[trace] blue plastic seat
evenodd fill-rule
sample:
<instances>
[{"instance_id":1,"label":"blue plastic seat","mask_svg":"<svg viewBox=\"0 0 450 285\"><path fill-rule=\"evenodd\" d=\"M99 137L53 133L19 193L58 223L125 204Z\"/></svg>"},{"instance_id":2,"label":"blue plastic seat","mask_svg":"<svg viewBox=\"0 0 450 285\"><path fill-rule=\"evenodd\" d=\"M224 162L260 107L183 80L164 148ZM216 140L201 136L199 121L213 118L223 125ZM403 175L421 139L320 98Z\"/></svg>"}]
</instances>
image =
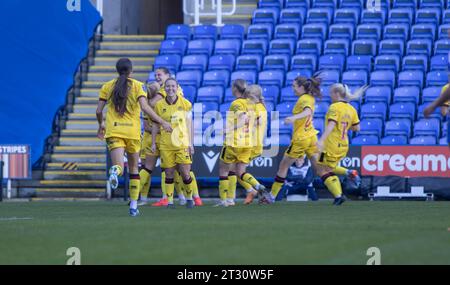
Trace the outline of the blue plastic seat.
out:
<instances>
[{"instance_id":1,"label":"blue plastic seat","mask_svg":"<svg viewBox=\"0 0 450 285\"><path fill-rule=\"evenodd\" d=\"M225 90L224 102L226 103L231 102L236 99L235 98L232 93L232 88L230 87L226 89Z\"/></svg>"},{"instance_id":2,"label":"blue plastic seat","mask_svg":"<svg viewBox=\"0 0 450 285\"><path fill-rule=\"evenodd\" d=\"M154 70L158 69L160 67L164 67L170 70L176 71L179 69L181 62L181 58L179 55L173 54L169 54L171 55L161 55L156 57L154 63Z\"/></svg>"},{"instance_id":3,"label":"blue plastic seat","mask_svg":"<svg viewBox=\"0 0 450 285\"><path fill-rule=\"evenodd\" d=\"M323 131L325 126L324 119L322 118L313 118L313 122L314 128L318 131L319 131L318 137L319 136L323 133Z\"/></svg>"},{"instance_id":4,"label":"blue plastic seat","mask_svg":"<svg viewBox=\"0 0 450 285\"><path fill-rule=\"evenodd\" d=\"M406 87L399 87L394 90L393 102L395 103L400 102L411 102L417 105L419 101L420 94L420 90L418 87L414 86L408 86Z\"/></svg>"},{"instance_id":5,"label":"blue plastic seat","mask_svg":"<svg viewBox=\"0 0 450 285\"><path fill-rule=\"evenodd\" d=\"M278 21L279 13L279 9L275 8L260 8L253 11L252 22L254 24L259 24L263 23L276 24Z\"/></svg>"},{"instance_id":6,"label":"blue plastic seat","mask_svg":"<svg viewBox=\"0 0 450 285\"><path fill-rule=\"evenodd\" d=\"M375 56L377 52L377 44L376 40L364 39L360 39L362 40L356 40L352 42L352 54L355 55L366 55Z\"/></svg>"},{"instance_id":7,"label":"blue plastic seat","mask_svg":"<svg viewBox=\"0 0 450 285\"><path fill-rule=\"evenodd\" d=\"M287 71L289 67L290 59L288 55L269 55L264 58L263 69L266 70L276 70L281 69L279 70Z\"/></svg>"},{"instance_id":8,"label":"blue plastic seat","mask_svg":"<svg viewBox=\"0 0 450 285\"><path fill-rule=\"evenodd\" d=\"M263 8L281 8L283 5L283 0L258 0L258 7Z\"/></svg>"},{"instance_id":9,"label":"blue plastic seat","mask_svg":"<svg viewBox=\"0 0 450 285\"><path fill-rule=\"evenodd\" d=\"M450 50L450 40L448 39L441 39L434 42L434 55L437 55L442 54L447 55L449 50Z\"/></svg>"},{"instance_id":10,"label":"blue plastic seat","mask_svg":"<svg viewBox=\"0 0 450 285\"><path fill-rule=\"evenodd\" d=\"M354 145L377 145L379 144L379 140L377 136L372 136L360 135L354 138L353 137L351 144Z\"/></svg>"},{"instance_id":11,"label":"blue plastic seat","mask_svg":"<svg viewBox=\"0 0 450 285\"><path fill-rule=\"evenodd\" d=\"M243 79L247 81L247 84L255 84L257 80L257 73L254 71L250 71L247 70L243 71L236 71L231 74L231 82L232 82L237 79Z\"/></svg>"},{"instance_id":12,"label":"blue plastic seat","mask_svg":"<svg viewBox=\"0 0 450 285\"><path fill-rule=\"evenodd\" d=\"M225 40L219 40L215 42L215 54L230 54L235 56L239 55L241 46L241 44L240 40L234 39L227 39Z\"/></svg>"},{"instance_id":13,"label":"blue plastic seat","mask_svg":"<svg viewBox=\"0 0 450 285\"><path fill-rule=\"evenodd\" d=\"M376 87L371 87L366 90L364 98L365 98L365 102L383 102L388 105L390 104L391 100L391 88L390 88L386 86L374 86Z\"/></svg>"},{"instance_id":14,"label":"blue plastic seat","mask_svg":"<svg viewBox=\"0 0 450 285\"><path fill-rule=\"evenodd\" d=\"M426 85L427 87L434 86L442 86L448 83L448 77L447 72L443 71L432 71L428 73L426 77Z\"/></svg>"},{"instance_id":15,"label":"blue plastic seat","mask_svg":"<svg viewBox=\"0 0 450 285\"><path fill-rule=\"evenodd\" d=\"M227 111L228 112L231 105L231 102L226 102L219 105L219 111L224 119L226 116Z\"/></svg>"},{"instance_id":16,"label":"blue plastic seat","mask_svg":"<svg viewBox=\"0 0 450 285\"><path fill-rule=\"evenodd\" d=\"M160 50L160 54L163 55L170 54L174 54L182 56L186 53L187 44L186 40L181 39L177 39L175 40L165 40L161 42Z\"/></svg>"},{"instance_id":17,"label":"blue plastic seat","mask_svg":"<svg viewBox=\"0 0 450 285\"><path fill-rule=\"evenodd\" d=\"M362 0L341 0L340 3L340 7L343 8L364 8L364 4L366 2Z\"/></svg>"},{"instance_id":18,"label":"blue plastic seat","mask_svg":"<svg viewBox=\"0 0 450 285\"><path fill-rule=\"evenodd\" d=\"M226 70L230 72L233 70L235 61L235 57L232 55L226 54L228 55L215 55L210 57L209 60L209 65L208 70Z\"/></svg>"},{"instance_id":19,"label":"blue plastic seat","mask_svg":"<svg viewBox=\"0 0 450 285\"><path fill-rule=\"evenodd\" d=\"M339 8L341 9L337 9L334 13L334 23L349 23L353 25L353 26L357 26L359 23L360 10L357 8Z\"/></svg>"},{"instance_id":20,"label":"blue plastic seat","mask_svg":"<svg viewBox=\"0 0 450 285\"><path fill-rule=\"evenodd\" d=\"M343 73L342 76L342 83L349 85L356 86L362 86L367 84L368 82L368 75L366 71L360 70L358 71L348 71Z\"/></svg>"},{"instance_id":21,"label":"blue plastic seat","mask_svg":"<svg viewBox=\"0 0 450 285\"><path fill-rule=\"evenodd\" d=\"M405 23L409 25L413 23L414 17L414 9L410 8L394 8L389 11L388 16L388 23L390 24L401 23Z\"/></svg>"},{"instance_id":22,"label":"blue plastic seat","mask_svg":"<svg viewBox=\"0 0 450 285\"><path fill-rule=\"evenodd\" d=\"M293 101L297 101L298 99L298 97L296 97L293 90L291 86L288 86L281 89L280 102Z\"/></svg>"},{"instance_id":23,"label":"blue plastic seat","mask_svg":"<svg viewBox=\"0 0 450 285\"><path fill-rule=\"evenodd\" d=\"M219 111L219 103L215 102L199 102L201 105L202 113L204 114L209 111Z\"/></svg>"},{"instance_id":24,"label":"blue plastic seat","mask_svg":"<svg viewBox=\"0 0 450 285\"><path fill-rule=\"evenodd\" d=\"M377 41L381 39L381 33L382 29L380 24L362 24L357 26L356 33L356 39L373 39Z\"/></svg>"},{"instance_id":25,"label":"blue plastic seat","mask_svg":"<svg viewBox=\"0 0 450 285\"><path fill-rule=\"evenodd\" d=\"M435 25L440 23L441 15L441 7L437 8L434 8L430 7L428 8L424 8L416 10L416 18L415 22L418 23L430 23Z\"/></svg>"},{"instance_id":26,"label":"blue plastic seat","mask_svg":"<svg viewBox=\"0 0 450 285\"><path fill-rule=\"evenodd\" d=\"M223 98L224 91L223 87L219 86L205 86L207 87L202 87L198 89L197 96L197 102L215 102L219 104L222 102Z\"/></svg>"},{"instance_id":27,"label":"blue plastic seat","mask_svg":"<svg viewBox=\"0 0 450 285\"><path fill-rule=\"evenodd\" d=\"M328 69L335 70L339 70L341 73L344 69L345 65L345 57L344 55L334 54L326 54L328 55L324 55L319 58L319 68L320 70L325 69L330 70Z\"/></svg>"},{"instance_id":28,"label":"blue plastic seat","mask_svg":"<svg viewBox=\"0 0 450 285\"><path fill-rule=\"evenodd\" d=\"M422 8L434 8L432 7L440 8L445 7L445 5L444 0L419 0L419 7Z\"/></svg>"},{"instance_id":29,"label":"blue plastic seat","mask_svg":"<svg viewBox=\"0 0 450 285\"><path fill-rule=\"evenodd\" d=\"M443 145L447 146L448 145L448 141L447 137L442 137L439 141L439 145Z\"/></svg>"},{"instance_id":30,"label":"blue plastic seat","mask_svg":"<svg viewBox=\"0 0 450 285\"><path fill-rule=\"evenodd\" d=\"M245 30L243 26L241 25L229 24L225 24L221 29L220 39L237 39L242 41L244 38Z\"/></svg>"},{"instance_id":31,"label":"blue plastic seat","mask_svg":"<svg viewBox=\"0 0 450 285\"><path fill-rule=\"evenodd\" d=\"M269 101L265 103L266 107L266 110L269 112L271 112L275 110L275 106L276 104L271 101ZM266 86L261 88L264 90L264 88L276 87L274 86ZM267 117L270 118L270 117L271 116Z\"/></svg>"},{"instance_id":32,"label":"blue plastic seat","mask_svg":"<svg viewBox=\"0 0 450 285\"><path fill-rule=\"evenodd\" d=\"M362 105L361 110L361 119L370 118L377 118L382 120L383 121L385 120L387 112L387 109L386 104L379 102L369 102L371 103L366 103Z\"/></svg>"},{"instance_id":33,"label":"blue plastic seat","mask_svg":"<svg viewBox=\"0 0 450 285\"><path fill-rule=\"evenodd\" d=\"M398 55L380 55L375 58L375 61L374 70L391 70L395 72L398 72L400 67L400 59Z\"/></svg>"},{"instance_id":34,"label":"blue plastic seat","mask_svg":"<svg viewBox=\"0 0 450 285\"><path fill-rule=\"evenodd\" d=\"M410 55L404 57L402 62L403 70L419 70L425 73L428 69L428 57L424 55Z\"/></svg>"},{"instance_id":35,"label":"blue plastic seat","mask_svg":"<svg viewBox=\"0 0 450 285\"><path fill-rule=\"evenodd\" d=\"M329 38L332 39L344 39L353 40L355 32L355 28L352 24L346 23L339 23L341 24L336 24L330 25L329 30Z\"/></svg>"},{"instance_id":36,"label":"blue plastic seat","mask_svg":"<svg viewBox=\"0 0 450 285\"><path fill-rule=\"evenodd\" d=\"M193 86L196 88L200 87L200 86L202 79L202 72L198 70L190 70L188 71L181 71L176 74L176 78L178 82L181 86Z\"/></svg>"},{"instance_id":37,"label":"blue plastic seat","mask_svg":"<svg viewBox=\"0 0 450 285\"><path fill-rule=\"evenodd\" d=\"M262 59L260 55L252 54L248 54L246 55L242 55L237 58L236 63L236 70L247 70L260 71L261 69L262 63Z\"/></svg>"},{"instance_id":38,"label":"blue plastic seat","mask_svg":"<svg viewBox=\"0 0 450 285\"><path fill-rule=\"evenodd\" d=\"M400 102L402 103L396 103L391 105L389 109L389 115L390 119L395 119L393 118L402 119L408 119L413 122L416 116L416 105L412 103L406 103Z\"/></svg>"},{"instance_id":39,"label":"blue plastic seat","mask_svg":"<svg viewBox=\"0 0 450 285\"><path fill-rule=\"evenodd\" d=\"M446 8L448 9L443 11L442 22L444 24L446 24L450 23L450 8L449 6Z\"/></svg>"},{"instance_id":40,"label":"blue plastic seat","mask_svg":"<svg viewBox=\"0 0 450 285\"><path fill-rule=\"evenodd\" d=\"M191 102L195 102L197 92L197 88L195 86L191 86L187 85L188 86L182 86L181 84L182 91L183 89L183 94L186 99Z\"/></svg>"},{"instance_id":41,"label":"blue plastic seat","mask_svg":"<svg viewBox=\"0 0 450 285\"><path fill-rule=\"evenodd\" d=\"M322 40L327 38L327 25L323 23L313 23L309 24L306 24L302 26L302 39L309 38L318 39L316 38L322 39Z\"/></svg>"},{"instance_id":42,"label":"blue plastic seat","mask_svg":"<svg viewBox=\"0 0 450 285\"><path fill-rule=\"evenodd\" d=\"M369 72L372 70L372 60L373 62L372 56L367 56L354 55L347 57L347 70L363 70Z\"/></svg>"},{"instance_id":43,"label":"blue plastic seat","mask_svg":"<svg viewBox=\"0 0 450 285\"><path fill-rule=\"evenodd\" d=\"M381 145L405 145L408 143L408 139L404 136L386 136L381 139Z\"/></svg>"},{"instance_id":44,"label":"blue plastic seat","mask_svg":"<svg viewBox=\"0 0 450 285\"><path fill-rule=\"evenodd\" d=\"M349 40L345 39L330 39L325 42L324 47L324 54L341 54L347 56L349 53Z\"/></svg>"},{"instance_id":45,"label":"blue plastic seat","mask_svg":"<svg viewBox=\"0 0 450 285\"><path fill-rule=\"evenodd\" d=\"M322 84L325 85L330 85L341 82L340 81L340 72L337 70L321 70L320 73L320 77L322 80Z\"/></svg>"},{"instance_id":46,"label":"blue plastic seat","mask_svg":"<svg viewBox=\"0 0 450 285\"><path fill-rule=\"evenodd\" d=\"M407 42L407 55L420 54L428 56L431 54L432 42L430 39L414 39Z\"/></svg>"},{"instance_id":47,"label":"blue plastic seat","mask_svg":"<svg viewBox=\"0 0 450 285\"><path fill-rule=\"evenodd\" d=\"M273 34L273 26L270 24L255 24L249 26L247 35L247 39L262 39L266 40L266 41L271 39Z\"/></svg>"},{"instance_id":48,"label":"blue plastic seat","mask_svg":"<svg viewBox=\"0 0 450 285\"><path fill-rule=\"evenodd\" d=\"M338 1L336 0L314 0L312 6L314 8L334 8L338 6Z\"/></svg>"},{"instance_id":49,"label":"blue plastic seat","mask_svg":"<svg viewBox=\"0 0 450 285\"><path fill-rule=\"evenodd\" d=\"M300 31L300 25L298 24L293 23L289 23L287 24L280 24L275 27L274 38L277 39L291 39L295 41L297 41L299 37Z\"/></svg>"},{"instance_id":50,"label":"blue plastic seat","mask_svg":"<svg viewBox=\"0 0 450 285\"><path fill-rule=\"evenodd\" d=\"M183 57L182 61L181 70L198 70L202 71L202 72L206 70L208 62L208 57L205 55L188 55Z\"/></svg>"},{"instance_id":51,"label":"blue plastic seat","mask_svg":"<svg viewBox=\"0 0 450 285\"><path fill-rule=\"evenodd\" d=\"M292 39L274 39L276 40L272 40L269 44L269 54L285 54L290 56L294 53L295 47L295 41Z\"/></svg>"},{"instance_id":52,"label":"blue plastic seat","mask_svg":"<svg viewBox=\"0 0 450 285\"><path fill-rule=\"evenodd\" d=\"M418 120L425 119L426 119L423 113L424 110L427 106L428 108L429 103L424 103L418 107L417 118ZM436 108L433 113L432 113L426 118L434 118L440 121L441 121L442 117L443 119L440 108ZM447 125L445 122L443 125Z\"/></svg>"},{"instance_id":53,"label":"blue plastic seat","mask_svg":"<svg viewBox=\"0 0 450 285\"><path fill-rule=\"evenodd\" d=\"M310 0L285 0L285 7L288 8L295 8L302 7L307 8L311 7Z\"/></svg>"},{"instance_id":54,"label":"blue plastic seat","mask_svg":"<svg viewBox=\"0 0 450 285\"><path fill-rule=\"evenodd\" d=\"M167 27L166 34L166 39L174 40L178 39L182 39L186 41L189 41L191 36L191 31L189 26L188 25L176 24L172 24Z\"/></svg>"},{"instance_id":55,"label":"blue plastic seat","mask_svg":"<svg viewBox=\"0 0 450 285\"><path fill-rule=\"evenodd\" d=\"M302 24L305 22L306 16L306 9L304 8L290 8L286 9L283 9L280 13L280 23L291 23Z\"/></svg>"},{"instance_id":56,"label":"blue plastic seat","mask_svg":"<svg viewBox=\"0 0 450 285\"><path fill-rule=\"evenodd\" d=\"M395 23L393 24L389 24L384 26L383 35L384 35L384 39L399 39L403 41L409 40L408 39L408 38L410 26L409 24L401 23Z\"/></svg>"},{"instance_id":57,"label":"blue plastic seat","mask_svg":"<svg viewBox=\"0 0 450 285\"><path fill-rule=\"evenodd\" d=\"M315 55L323 53L322 52L322 40L320 39L312 39L306 38L308 39L303 39L298 41L296 47L296 54L311 54Z\"/></svg>"},{"instance_id":58,"label":"blue plastic seat","mask_svg":"<svg viewBox=\"0 0 450 285\"><path fill-rule=\"evenodd\" d=\"M379 46L379 53L380 55L385 54L393 54L397 55L402 56L404 55L405 47L404 41L403 40L395 39L387 39L389 40L384 40L380 41Z\"/></svg>"},{"instance_id":59,"label":"blue plastic seat","mask_svg":"<svg viewBox=\"0 0 450 285\"><path fill-rule=\"evenodd\" d=\"M444 25L440 25L438 31L438 39L448 39L448 32L450 29L450 24L442 24Z\"/></svg>"},{"instance_id":60,"label":"blue plastic seat","mask_svg":"<svg viewBox=\"0 0 450 285\"><path fill-rule=\"evenodd\" d=\"M324 23L328 25L331 23L333 16L333 8L327 8L324 7L320 8L312 8L307 11L306 23Z\"/></svg>"},{"instance_id":61,"label":"blue plastic seat","mask_svg":"<svg viewBox=\"0 0 450 285\"><path fill-rule=\"evenodd\" d=\"M293 82L295 79L296 78L300 76L308 78L311 78L312 74L311 70L306 69L303 69L299 70L293 70L289 72L286 74L286 78L284 86L291 86Z\"/></svg>"},{"instance_id":62,"label":"blue plastic seat","mask_svg":"<svg viewBox=\"0 0 450 285\"><path fill-rule=\"evenodd\" d=\"M209 86L213 85L218 86L225 87L229 86L230 80L230 72L225 70L215 70L213 71L209 71L204 73L203 76L203 86Z\"/></svg>"},{"instance_id":63,"label":"blue plastic seat","mask_svg":"<svg viewBox=\"0 0 450 285\"><path fill-rule=\"evenodd\" d=\"M213 51L214 45L214 41L210 39L203 39L201 40L193 40L189 42L187 52L188 55L195 54L204 54L208 56L211 56Z\"/></svg>"},{"instance_id":64,"label":"blue plastic seat","mask_svg":"<svg viewBox=\"0 0 450 285\"><path fill-rule=\"evenodd\" d=\"M424 74L422 71L412 71L408 70L410 71L404 71L399 73L398 78L398 85L399 87L406 86L416 86L420 88L423 88Z\"/></svg>"},{"instance_id":65,"label":"blue plastic seat","mask_svg":"<svg viewBox=\"0 0 450 285\"><path fill-rule=\"evenodd\" d=\"M411 30L411 39L428 39L433 40L437 37L436 36L437 29L435 24L431 24L424 23L420 24L412 25Z\"/></svg>"},{"instance_id":66,"label":"blue plastic seat","mask_svg":"<svg viewBox=\"0 0 450 285\"><path fill-rule=\"evenodd\" d=\"M291 62L291 69L308 69L313 71L316 70L317 66L317 58L315 55L309 54L300 54L292 57Z\"/></svg>"},{"instance_id":67,"label":"blue plastic seat","mask_svg":"<svg viewBox=\"0 0 450 285\"><path fill-rule=\"evenodd\" d=\"M386 10L377 11L373 11L365 9L365 10L362 11L361 18L361 23L367 24L370 23L379 24L384 25L386 22Z\"/></svg>"},{"instance_id":68,"label":"blue plastic seat","mask_svg":"<svg viewBox=\"0 0 450 285\"><path fill-rule=\"evenodd\" d=\"M448 55L440 54L441 55L436 55L432 57L431 56L430 65L430 71L446 71L448 68Z\"/></svg>"},{"instance_id":69,"label":"blue plastic seat","mask_svg":"<svg viewBox=\"0 0 450 285\"><path fill-rule=\"evenodd\" d=\"M435 100L440 95L442 87L435 86L431 86L431 87L424 88L422 91L422 103L429 103Z\"/></svg>"},{"instance_id":70,"label":"blue plastic seat","mask_svg":"<svg viewBox=\"0 0 450 285\"><path fill-rule=\"evenodd\" d=\"M435 119L422 119L420 120L415 122L414 125L414 136L433 136L438 139L440 132L440 124L439 120Z\"/></svg>"},{"instance_id":71,"label":"blue plastic seat","mask_svg":"<svg viewBox=\"0 0 450 285\"><path fill-rule=\"evenodd\" d=\"M278 102L279 92L280 94L280 88L279 88L276 86L263 86L262 89L262 95L265 99L265 100L266 103L270 102L274 104ZM267 109L267 104L266 107Z\"/></svg>"},{"instance_id":72,"label":"blue plastic seat","mask_svg":"<svg viewBox=\"0 0 450 285\"><path fill-rule=\"evenodd\" d=\"M259 39L255 39L253 40L245 40L242 45L242 54L252 54L265 55L267 54L268 46L268 42L265 40Z\"/></svg>"},{"instance_id":73,"label":"blue plastic seat","mask_svg":"<svg viewBox=\"0 0 450 285\"><path fill-rule=\"evenodd\" d=\"M412 138L409 143L411 145L435 145L436 143L436 138L431 136L418 136Z\"/></svg>"},{"instance_id":74,"label":"blue plastic seat","mask_svg":"<svg viewBox=\"0 0 450 285\"><path fill-rule=\"evenodd\" d=\"M266 70L268 71L263 71L259 73L258 78L258 84L261 85L274 85L280 87L282 87L284 83L284 71L278 70Z\"/></svg>"},{"instance_id":75,"label":"blue plastic seat","mask_svg":"<svg viewBox=\"0 0 450 285\"><path fill-rule=\"evenodd\" d=\"M414 9L417 8L417 0L394 0L393 3L393 8L399 8L403 7L412 8Z\"/></svg>"},{"instance_id":76,"label":"blue plastic seat","mask_svg":"<svg viewBox=\"0 0 450 285\"><path fill-rule=\"evenodd\" d=\"M392 71L388 70L384 70L382 71L375 71L371 73L370 78L370 84L373 86L389 86L390 88L394 88L396 80L396 74Z\"/></svg>"},{"instance_id":77,"label":"blue plastic seat","mask_svg":"<svg viewBox=\"0 0 450 285\"><path fill-rule=\"evenodd\" d=\"M202 25L198 26L195 26L193 29L193 39L209 39L216 40L217 36L217 30L216 26L210 25Z\"/></svg>"},{"instance_id":78,"label":"blue plastic seat","mask_svg":"<svg viewBox=\"0 0 450 285\"><path fill-rule=\"evenodd\" d=\"M359 134L364 135L373 135L378 137L379 138L381 137L383 126L383 121L380 119L365 119L360 121L360 130Z\"/></svg>"}]
</instances>

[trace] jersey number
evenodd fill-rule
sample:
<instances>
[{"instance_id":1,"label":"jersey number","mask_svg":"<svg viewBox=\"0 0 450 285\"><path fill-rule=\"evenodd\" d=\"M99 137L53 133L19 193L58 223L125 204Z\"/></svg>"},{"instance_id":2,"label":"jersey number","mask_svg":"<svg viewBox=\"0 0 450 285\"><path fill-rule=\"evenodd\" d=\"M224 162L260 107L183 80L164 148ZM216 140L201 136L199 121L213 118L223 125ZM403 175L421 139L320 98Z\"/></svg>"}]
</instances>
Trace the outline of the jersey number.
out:
<instances>
[{"instance_id":1,"label":"jersey number","mask_svg":"<svg viewBox=\"0 0 450 285\"><path fill-rule=\"evenodd\" d=\"M342 135L341 139L344 140L346 138L347 132L347 128L349 124L348 122L341 122L342 126Z\"/></svg>"}]
</instances>

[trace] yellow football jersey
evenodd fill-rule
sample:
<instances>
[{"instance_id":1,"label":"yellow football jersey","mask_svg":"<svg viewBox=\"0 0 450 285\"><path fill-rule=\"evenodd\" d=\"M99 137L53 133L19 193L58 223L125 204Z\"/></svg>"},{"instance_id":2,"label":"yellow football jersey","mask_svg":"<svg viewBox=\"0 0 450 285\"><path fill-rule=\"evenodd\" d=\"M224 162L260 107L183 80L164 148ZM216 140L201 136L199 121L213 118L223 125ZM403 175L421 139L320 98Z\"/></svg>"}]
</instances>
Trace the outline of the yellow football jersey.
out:
<instances>
[{"instance_id":1,"label":"yellow football jersey","mask_svg":"<svg viewBox=\"0 0 450 285\"><path fill-rule=\"evenodd\" d=\"M115 107L112 100L112 93L115 85L116 79L110 81L104 84L101 89L99 95L99 100L106 101L107 110L106 115L106 126L105 124L106 131L105 138L115 137L140 140L141 126L140 117L141 109L138 100L141 97L147 97L146 87L143 83L130 78L129 91L126 106L127 110L122 117L115 111Z\"/></svg>"},{"instance_id":2,"label":"yellow football jersey","mask_svg":"<svg viewBox=\"0 0 450 285\"><path fill-rule=\"evenodd\" d=\"M190 137L188 132L186 118L187 112L190 112L192 108L192 103L180 96L178 96L175 102L171 104L165 99L161 100L156 103L155 110L156 114L160 117L167 122L171 123L173 131L172 132L168 132L161 128L160 129L161 134L160 139L160 150L175 150L184 149L188 147L190 142Z\"/></svg>"},{"instance_id":3,"label":"yellow football jersey","mask_svg":"<svg viewBox=\"0 0 450 285\"><path fill-rule=\"evenodd\" d=\"M360 123L359 118L357 112L354 107L350 104L346 102L336 102L331 104L325 118L326 127L330 121L334 121L336 124L332 131L325 141L325 147L324 152L325 152L331 155L340 156L345 152L346 153L348 149L348 132L351 127Z\"/></svg>"},{"instance_id":4,"label":"yellow football jersey","mask_svg":"<svg viewBox=\"0 0 450 285\"><path fill-rule=\"evenodd\" d=\"M313 121L313 116L315 108L315 99L312 95L308 94L303 94L297 101L292 111L293 115L296 115L303 112L306 108L310 108L312 112L312 115L301 119L294 122L294 127L292 140L293 142L302 140L316 135L319 132L314 128Z\"/></svg>"},{"instance_id":5,"label":"yellow football jersey","mask_svg":"<svg viewBox=\"0 0 450 285\"><path fill-rule=\"evenodd\" d=\"M447 85L444 85L441 91L441 94L449 88L450 84L445 84ZM450 100L446 102L443 104L448 107L450 107Z\"/></svg>"},{"instance_id":6,"label":"yellow football jersey","mask_svg":"<svg viewBox=\"0 0 450 285\"><path fill-rule=\"evenodd\" d=\"M165 90L165 85L163 85L158 92L161 96L165 98L167 95L166 91ZM184 96L184 94L182 89L181 86L178 86L177 96L185 97Z\"/></svg>"},{"instance_id":7,"label":"yellow football jersey","mask_svg":"<svg viewBox=\"0 0 450 285\"><path fill-rule=\"evenodd\" d=\"M258 120L254 123L258 125L256 126L255 130L255 146L263 146L264 137L267 130L267 110L264 104L262 103L257 103L255 106L255 110L256 120Z\"/></svg>"},{"instance_id":8,"label":"yellow football jersey","mask_svg":"<svg viewBox=\"0 0 450 285\"><path fill-rule=\"evenodd\" d=\"M255 104L249 100L243 98L239 98L233 101L231 105L227 114L227 130L232 130L231 133L226 133L226 139L224 144L230 146L238 148L248 148L254 146L253 137L249 131L254 129L255 121ZM244 125L238 128L236 128L239 122L239 118L242 114L246 114L247 118Z\"/></svg>"}]
</instances>

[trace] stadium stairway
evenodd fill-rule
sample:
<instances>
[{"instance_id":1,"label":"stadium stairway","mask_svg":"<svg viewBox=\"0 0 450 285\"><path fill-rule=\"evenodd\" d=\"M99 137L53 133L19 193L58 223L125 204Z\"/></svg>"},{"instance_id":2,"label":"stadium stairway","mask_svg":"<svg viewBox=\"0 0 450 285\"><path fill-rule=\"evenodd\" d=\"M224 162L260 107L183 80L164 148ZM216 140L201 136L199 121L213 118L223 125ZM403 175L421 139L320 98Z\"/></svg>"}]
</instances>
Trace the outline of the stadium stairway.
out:
<instances>
[{"instance_id":1,"label":"stadium stairway","mask_svg":"<svg viewBox=\"0 0 450 285\"><path fill-rule=\"evenodd\" d=\"M134 63L133 78L145 82L153 66L154 58L159 52L160 43L165 36L156 35L140 36L118 35L104 35L95 53L95 57L90 60L91 64L88 68L88 72L82 75L81 89L75 90L76 96L72 111L68 115L63 129L43 172L42 179L36 179L29 181L23 181L19 183L19 197L56 198L100 198L105 197L106 179L105 173L106 165L106 152L105 143L96 138L97 126L95 112L98 100L99 90L102 84L116 77L115 64L120 57L129 57Z\"/></svg>"}]
</instances>

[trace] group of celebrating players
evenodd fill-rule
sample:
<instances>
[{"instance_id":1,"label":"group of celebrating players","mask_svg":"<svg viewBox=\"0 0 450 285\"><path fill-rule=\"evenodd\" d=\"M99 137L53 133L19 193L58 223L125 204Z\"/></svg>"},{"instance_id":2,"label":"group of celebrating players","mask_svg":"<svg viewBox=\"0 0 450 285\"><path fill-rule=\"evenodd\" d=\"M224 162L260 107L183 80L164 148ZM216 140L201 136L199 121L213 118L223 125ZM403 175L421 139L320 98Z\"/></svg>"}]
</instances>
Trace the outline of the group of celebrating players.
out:
<instances>
[{"instance_id":1,"label":"group of celebrating players","mask_svg":"<svg viewBox=\"0 0 450 285\"><path fill-rule=\"evenodd\" d=\"M122 58L117 62L116 67L119 77L102 85L96 114L99 125L98 134L99 139L105 139L111 156L112 166L109 171L109 181L113 190L119 186L118 177L124 174L124 159L126 151L129 172L130 216L139 216L138 206L147 204L152 172L159 156L161 163L161 187L163 195L162 199L152 205L174 208L174 192L177 192L180 203L189 208L202 205L194 172L191 168L193 152L192 103L184 98L182 89L166 68L158 68L155 72L155 81L145 84L131 78L132 64L128 58ZM339 166L340 160L346 156L349 148L348 134L349 130L360 131L358 113L349 102L360 98L368 86L362 87L352 93L346 85L337 83L330 87L330 96L332 101L325 118L325 128L321 138L317 138L318 131L314 128L313 121L316 100L322 97L320 89L320 74L311 78L297 77L293 82L292 88L298 99L292 111L292 116L285 118L284 124L293 124L291 144L285 152L270 192L246 169L249 163L263 154L263 141L267 126L267 113L261 87L257 85L248 85L245 80L237 79L232 84L232 93L235 98L227 113L223 147L220 155L219 178L219 191L220 201L216 206L226 207L235 205L235 195L238 182L246 190L247 194L244 204L251 204L257 196L261 204L272 204L284 183L289 167L299 158L307 156L317 174L334 197L333 205L340 205L345 201L338 175L345 175L357 183L360 179L356 170L352 170ZM144 136L141 135L141 112L144 112ZM107 106L106 121L103 117L103 110ZM139 172L139 158L143 161ZM141 202L137 203L140 195Z\"/></svg>"}]
</instances>

